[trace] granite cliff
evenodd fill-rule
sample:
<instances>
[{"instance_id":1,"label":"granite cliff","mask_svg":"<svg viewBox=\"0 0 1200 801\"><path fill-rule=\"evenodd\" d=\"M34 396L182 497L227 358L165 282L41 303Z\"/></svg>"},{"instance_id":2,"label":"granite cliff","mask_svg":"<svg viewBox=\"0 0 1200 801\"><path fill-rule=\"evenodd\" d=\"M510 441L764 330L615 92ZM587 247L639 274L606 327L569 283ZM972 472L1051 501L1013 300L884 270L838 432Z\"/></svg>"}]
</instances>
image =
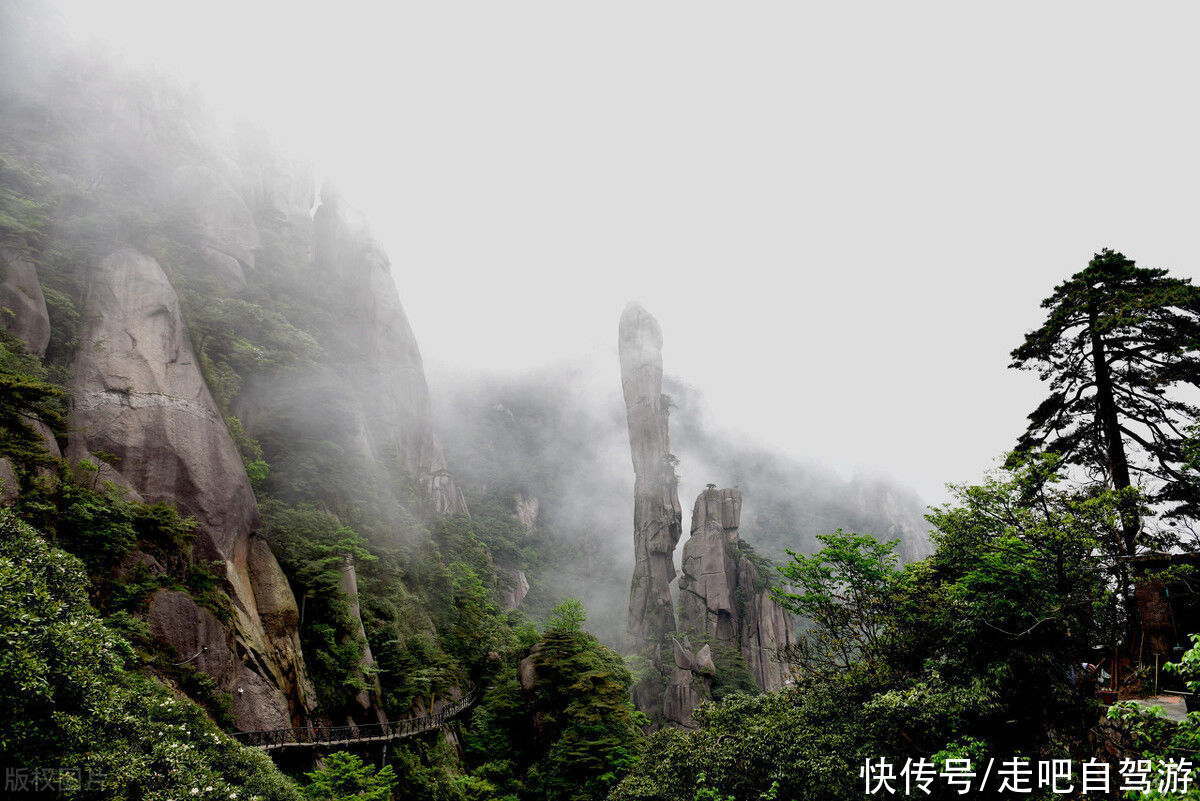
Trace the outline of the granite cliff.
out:
<instances>
[{"instance_id":1,"label":"granite cliff","mask_svg":"<svg viewBox=\"0 0 1200 801\"><path fill-rule=\"evenodd\" d=\"M683 549L682 575L679 581L680 609L679 630L739 650L757 685L766 691L782 687L788 675L788 666L777 654L795 644L794 623L783 609L771 599L768 589L769 576L763 573L770 567L754 561L743 548L739 535L742 501L739 489L713 489L703 491L695 502L690 535Z\"/></svg>"},{"instance_id":2,"label":"granite cliff","mask_svg":"<svg viewBox=\"0 0 1200 801\"><path fill-rule=\"evenodd\" d=\"M196 559L221 564L234 615L230 631L184 593L162 589L152 595L148 614L153 634L186 658L204 648L201 664L233 698L238 726L249 729L281 728L306 719L312 705L297 633L298 609L290 588L270 549L253 536L258 522L255 499L240 458L197 364L174 290L156 260L127 246L110 253L89 272L84 325L71 369L73 403L67 456L73 463L88 459L98 464L103 478L129 488L143 500L168 502L197 521ZM266 616L258 606L265 600Z\"/></svg>"},{"instance_id":3,"label":"granite cliff","mask_svg":"<svg viewBox=\"0 0 1200 801\"><path fill-rule=\"evenodd\" d=\"M345 710L320 709L301 637L302 603L262 531L259 495L330 510L377 541L394 544L428 536L427 521L468 513L432 427L429 396L417 342L405 315L388 260L359 215L331 188L316 199L312 168L279 155L259 133L221 130L193 94L65 49L31 46L28 39L3 39L9 48L0 81L0 325L64 377L70 400L69 428L58 435L36 422L50 456L95 472L95 487L114 486L131 502L168 505L191 521L193 538L185 550L165 555L137 546L114 567L114 582L145 580L152 588L137 611L166 663L198 668L231 703L232 720L241 730L287 727L328 715L361 721L382 718L381 689L369 684ZM356 623L338 636L361 642L361 671L370 677L375 660L360 611L359 582L347 557L337 593ZM0 459L0 500L17 504L38 476ZM216 597L200 598L185 583L196 572L214 575ZM20 6L6 16L32 30L40 24L32 7ZM309 445L315 440L341 463L314 463Z\"/></svg>"}]
</instances>

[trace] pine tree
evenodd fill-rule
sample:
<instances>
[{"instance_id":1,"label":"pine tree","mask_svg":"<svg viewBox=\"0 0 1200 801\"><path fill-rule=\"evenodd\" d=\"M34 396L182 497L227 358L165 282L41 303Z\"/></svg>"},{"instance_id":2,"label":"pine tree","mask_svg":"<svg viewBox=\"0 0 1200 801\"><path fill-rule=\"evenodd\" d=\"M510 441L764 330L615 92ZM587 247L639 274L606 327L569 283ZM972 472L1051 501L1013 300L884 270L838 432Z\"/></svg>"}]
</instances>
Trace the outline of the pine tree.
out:
<instances>
[{"instance_id":1,"label":"pine tree","mask_svg":"<svg viewBox=\"0 0 1200 801\"><path fill-rule=\"evenodd\" d=\"M1095 255L1086 268L1063 283L1041 305L1050 311L1045 322L1012 352L1012 368L1037 370L1042 380L1050 383L1051 394L1029 415L1029 427L1018 442L1017 453L1041 450L1059 454L1064 465L1080 467L1098 482L1119 490L1139 486L1166 516L1194 519L1200 511L1200 492L1183 474L1189 428L1197 419L1199 410L1180 395L1183 386L1200 387L1200 290L1187 279L1169 277L1166 270L1141 268L1122 254L1107 249ZM1126 557L1136 554L1142 526L1142 511L1132 502L1123 507L1120 549Z\"/></svg>"}]
</instances>

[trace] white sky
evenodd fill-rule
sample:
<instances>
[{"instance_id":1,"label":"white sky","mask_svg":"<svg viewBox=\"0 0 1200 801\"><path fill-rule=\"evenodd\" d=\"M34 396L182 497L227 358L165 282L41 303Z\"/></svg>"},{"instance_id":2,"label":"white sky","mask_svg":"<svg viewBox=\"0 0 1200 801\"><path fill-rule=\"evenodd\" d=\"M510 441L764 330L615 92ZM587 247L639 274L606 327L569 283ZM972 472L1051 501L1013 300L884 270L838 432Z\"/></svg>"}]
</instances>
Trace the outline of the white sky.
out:
<instances>
[{"instance_id":1,"label":"white sky","mask_svg":"<svg viewBox=\"0 0 1200 801\"><path fill-rule=\"evenodd\" d=\"M76 32L117 45L132 63L149 62L199 85L221 113L259 122L287 152L313 160L367 216L391 255L400 291L428 364L455 368L529 368L560 360L600 359L617 383L616 322L626 301L637 298L661 320L667 370L704 391L715 417L753 437L842 470L886 472L938 502L946 481L974 481L1012 443L1041 394L1034 377L1006 369L1007 354L1039 320L1038 302L1104 245L1180 275L1195 275L1200 264L1196 29L1200 10L1195 4L963 3L458 2L338 4L73 0L64 11Z\"/></svg>"}]
</instances>

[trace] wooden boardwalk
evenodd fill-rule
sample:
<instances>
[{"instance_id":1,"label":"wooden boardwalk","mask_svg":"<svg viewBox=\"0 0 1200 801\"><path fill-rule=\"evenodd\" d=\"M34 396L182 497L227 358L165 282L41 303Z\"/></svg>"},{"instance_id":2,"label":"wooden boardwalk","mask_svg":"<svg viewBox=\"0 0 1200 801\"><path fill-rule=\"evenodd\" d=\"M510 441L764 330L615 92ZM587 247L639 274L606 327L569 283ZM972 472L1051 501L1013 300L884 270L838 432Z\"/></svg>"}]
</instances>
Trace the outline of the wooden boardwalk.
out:
<instances>
[{"instance_id":1,"label":"wooden boardwalk","mask_svg":"<svg viewBox=\"0 0 1200 801\"><path fill-rule=\"evenodd\" d=\"M443 707L436 713L424 716L403 718L385 723L350 726L323 726L240 732L233 735L242 744L266 750L345 746L391 742L438 729L477 701L479 693L477 687L461 699Z\"/></svg>"}]
</instances>

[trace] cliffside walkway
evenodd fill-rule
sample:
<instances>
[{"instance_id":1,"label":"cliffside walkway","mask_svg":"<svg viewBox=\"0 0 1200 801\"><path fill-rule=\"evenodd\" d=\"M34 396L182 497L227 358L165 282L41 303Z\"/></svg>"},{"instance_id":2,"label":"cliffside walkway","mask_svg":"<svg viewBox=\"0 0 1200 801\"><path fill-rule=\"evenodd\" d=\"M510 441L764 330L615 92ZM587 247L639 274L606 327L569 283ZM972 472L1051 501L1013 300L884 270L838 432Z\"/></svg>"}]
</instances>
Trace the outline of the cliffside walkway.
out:
<instances>
[{"instance_id":1,"label":"cliffside walkway","mask_svg":"<svg viewBox=\"0 0 1200 801\"><path fill-rule=\"evenodd\" d=\"M351 745L389 742L406 738L437 729L474 704L479 698L479 689L475 688L462 698L441 708L438 712L424 716L403 718L385 723L353 726L323 726L242 732L232 735L242 744L266 750Z\"/></svg>"}]
</instances>

